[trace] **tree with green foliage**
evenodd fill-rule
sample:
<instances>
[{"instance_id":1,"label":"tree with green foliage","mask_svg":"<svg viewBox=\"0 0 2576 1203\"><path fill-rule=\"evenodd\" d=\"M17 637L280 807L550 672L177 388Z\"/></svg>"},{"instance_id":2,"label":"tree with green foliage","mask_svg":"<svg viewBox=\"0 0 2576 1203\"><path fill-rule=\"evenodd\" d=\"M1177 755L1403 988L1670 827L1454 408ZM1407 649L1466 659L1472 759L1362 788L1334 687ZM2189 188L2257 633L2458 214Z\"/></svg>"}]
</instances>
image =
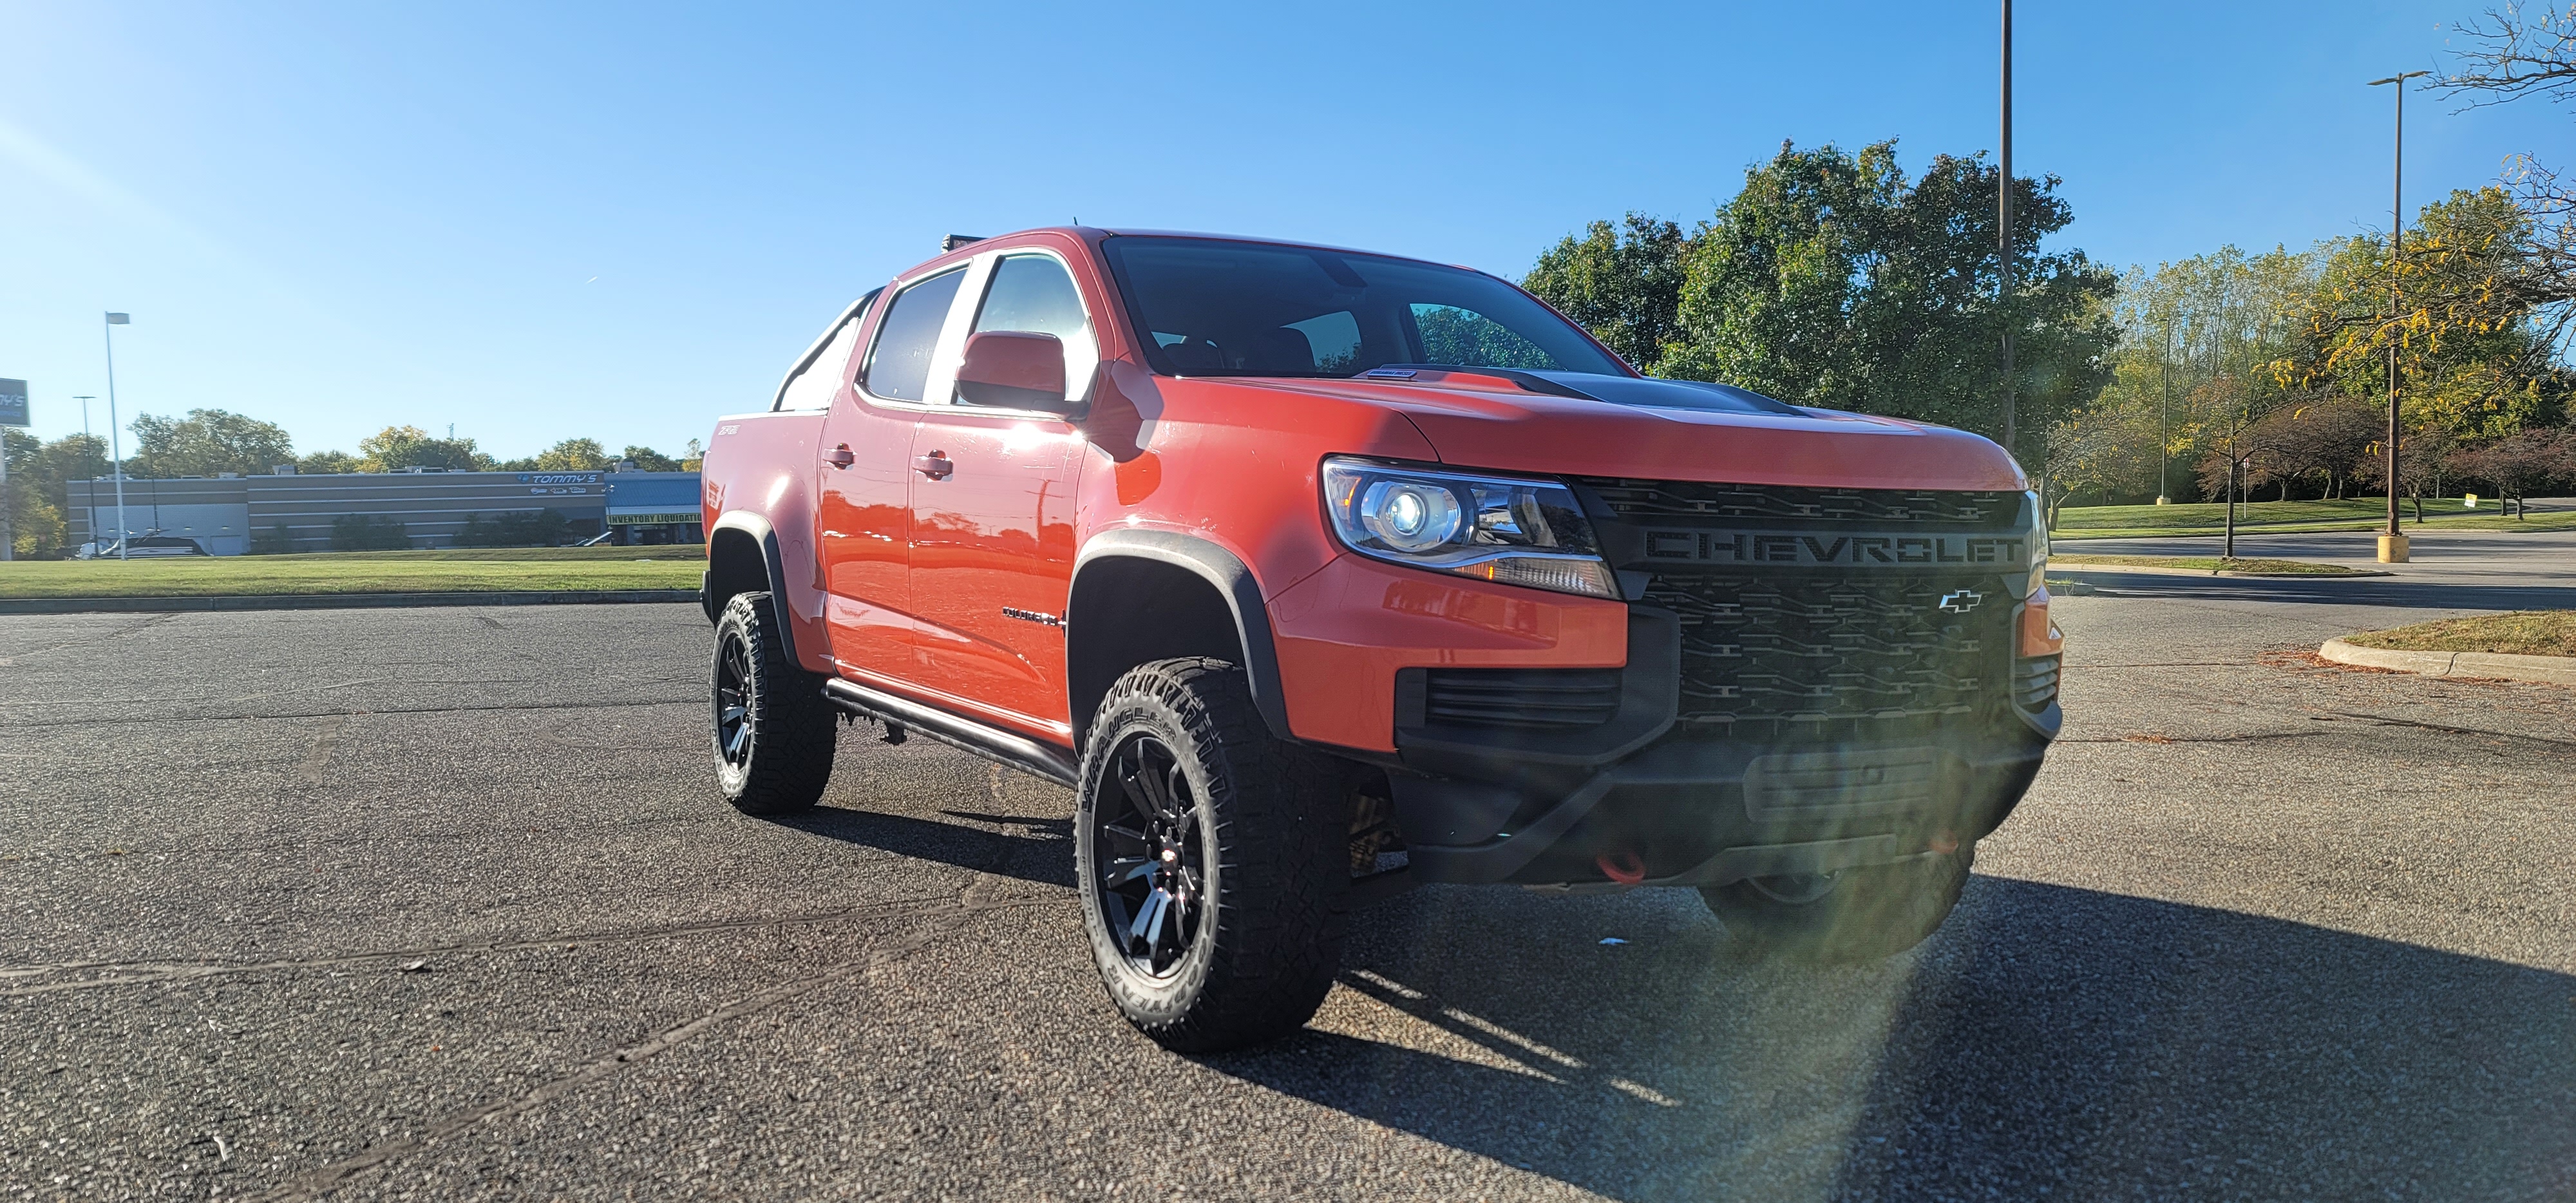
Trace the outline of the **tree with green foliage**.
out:
<instances>
[{"instance_id":1,"label":"tree with green foliage","mask_svg":"<svg viewBox=\"0 0 2576 1203\"><path fill-rule=\"evenodd\" d=\"M212 477L227 472L247 475L270 472L275 465L295 460L291 439L283 427L219 409L195 409L181 419L147 414L138 416L130 426L136 437L136 450L126 463L127 476L142 478Z\"/></svg>"},{"instance_id":2,"label":"tree with green foliage","mask_svg":"<svg viewBox=\"0 0 2576 1203\"><path fill-rule=\"evenodd\" d=\"M606 469L609 465L609 458L598 440L587 438L565 439L541 452L534 459L533 470L554 471L594 471Z\"/></svg>"},{"instance_id":3,"label":"tree with green foliage","mask_svg":"<svg viewBox=\"0 0 2576 1203\"><path fill-rule=\"evenodd\" d=\"M619 458L632 462L637 470L652 472L674 472L683 470L680 461L645 446L627 445Z\"/></svg>"},{"instance_id":4,"label":"tree with green foliage","mask_svg":"<svg viewBox=\"0 0 2576 1203\"><path fill-rule=\"evenodd\" d=\"M1631 212L1618 227L1607 221L1594 221L1581 237L1569 236L1542 255L1523 285L1581 325L1635 368L1651 372L1681 335L1678 306L1684 279L1683 256L1691 244L1677 223Z\"/></svg>"},{"instance_id":5,"label":"tree with green foliage","mask_svg":"<svg viewBox=\"0 0 2576 1203\"><path fill-rule=\"evenodd\" d=\"M11 543L20 558L48 557L61 550L67 538L68 483L106 475L109 471L106 439L88 435L70 435L45 443L17 428L0 428L0 445L7 456Z\"/></svg>"},{"instance_id":6,"label":"tree with green foliage","mask_svg":"<svg viewBox=\"0 0 2576 1203\"><path fill-rule=\"evenodd\" d=\"M2001 174L1979 157L1936 156L1920 177L1908 178L1889 140L1852 153L1830 145L1805 151L1785 143L1773 160L1748 170L1743 190L1686 238L1671 224L1631 215L1623 231L1601 221L1548 252L1524 283L1654 375L1728 382L1797 403L1926 420L2001 435L2000 335L2013 330L2025 459L2040 458L2048 427L2093 398L2108 372L2103 359L2117 337L2108 310L2116 279L2075 250L2015 256L2013 295L2000 299L1995 213ZM2054 177L2015 179L2016 246L2034 247L2072 220Z\"/></svg>"},{"instance_id":7,"label":"tree with green foliage","mask_svg":"<svg viewBox=\"0 0 2576 1203\"><path fill-rule=\"evenodd\" d=\"M359 449L362 456L356 470L370 472L390 472L413 467L435 468L450 471L475 471L489 469L492 459L478 450L473 439L437 438L416 426L386 427L375 435L360 440Z\"/></svg>"},{"instance_id":8,"label":"tree with green foliage","mask_svg":"<svg viewBox=\"0 0 2576 1203\"><path fill-rule=\"evenodd\" d=\"M2466 47L2457 56L2457 69L2433 81L2433 88L2463 99L2467 107L2483 107L2535 96L2563 104L2576 100L2576 2L2560 7L2544 2L2486 10L2481 19L2454 27ZM2522 215L2531 223L2531 235L2518 246L2512 285L2546 312L2539 324L2563 361L2576 341L2576 186L2531 154L2509 160L2505 183Z\"/></svg>"},{"instance_id":9,"label":"tree with green foliage","mask_svg":"<svg viewBox=\"0 0 2576 1203\"><path fill-rule=\"evenodd\" d=\"M2207 458L2215 441L2244 414L2241 405L2214 412L2206 406L2212 398L2239 400L2240 386L2269 391L2280 388L2279 366L2306 353L2301 315L2319 281L2322 252L2295 253L2280 247L2257 255L2230 246L2152 269L2132 268L2122 279L2110 314L2119 338L2107 359L2110 377L2085 410L2097 425L2118 426L2125 451L2097 462L2113 470L2088 482L2084 491L2102 499L2146 500L2165 486L2176 500L2201 499L2195 465Z\"/></svg>"},{"instance_id":10,"label":"tree with green foliage","mask_svg":"<svg viewBox=\"0 0 2576 1203\"><path fill-rule=\"evenodd\" d=\"M2545 291L2525 278L2534 224L2500 186L2474 190L2460 190L2422 207L2392 273L2387 239L2361 236L2332 243L2305 314L2312 343L2295 370L2304 382L2326 382L2355 397L2386 397L2389 351L2395 350L2402 420L2418 428L2438 427L2471 442L2504 438L2528 423L2561 422L2576 377L2556 362L2558 340Z\"/></svg>"},{"instance_id":11,"label":"tree with green foliage","mask_svg":"<svg viewBox=\"0 0 2576 1203\"><path fill-rule=\"evenodd\" d=\"M298 472L305 474L340 474L362 471L362 461L357 457L341 451L332 450L307 454L298 461Z\"/></svg>"}]
</instances>

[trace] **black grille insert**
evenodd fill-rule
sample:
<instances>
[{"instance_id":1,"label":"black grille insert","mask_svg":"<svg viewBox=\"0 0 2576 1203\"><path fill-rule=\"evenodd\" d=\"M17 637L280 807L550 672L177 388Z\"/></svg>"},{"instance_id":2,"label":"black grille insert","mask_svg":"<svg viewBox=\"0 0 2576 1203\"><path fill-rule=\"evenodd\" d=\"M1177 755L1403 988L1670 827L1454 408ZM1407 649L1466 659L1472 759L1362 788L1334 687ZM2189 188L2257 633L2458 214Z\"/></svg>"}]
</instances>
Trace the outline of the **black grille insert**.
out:
<instances>
[{"instance_id":1,"label":"black grille insert","mask_svg":"<svg viewBox=\"0 0 2576 1203\"><path fill-rule=\"evenodd\" d=\"M1789 574L1762 577L1673 573L1655 577L1642 601L1677 612L1681 626L1681 720L1731 730L1746 722L1816 726L1853 720L1912 720L1940 725L1979 716L2004 694L2012 604L1999 578L1963 575L1859 577Z\"/></svg>"},{"instance_id":2,"label":"black grille insert","mask_svg":"<svg viewBox=\"0 0 2576 1203\"><path fill-rule=\"evenodd\" d=\"M2022 658L2016 663L2013 693L2015 703L2032 714L2044 711L2057 695L2060 672L2060 657L2055 655Z\"/></svg>"},{"instance_id":3,"label":"black grille insert","mask_svg":"<svg viewBox=\"0 0 2576 1203\"><path fill-rule=\"evenodd\" d=\"M1500 726L1561 730L1596 727L1608 721L1619 708L1622 686L1621 669L1540 669L1528 670L1438 668L1425 670L1423 718L1430 724Z\"/></svg>"},{"instance_id":4,"label":"black grille insert","mask_svg":"<svg viewBox=\"0 0 2576 1203\"><path fill-rule=\"evenodd\" d=\"M1998 491L1870 490L1644 480L1624 478L1581 478L1625 520L1634 522L1758 520L1768 525L1794 529L1812 523L1861 524L1874 528L1919 526L1926 529L2005 530L2018 523L2023 499L2020 493Z\"/></svg>"}]
</instances>

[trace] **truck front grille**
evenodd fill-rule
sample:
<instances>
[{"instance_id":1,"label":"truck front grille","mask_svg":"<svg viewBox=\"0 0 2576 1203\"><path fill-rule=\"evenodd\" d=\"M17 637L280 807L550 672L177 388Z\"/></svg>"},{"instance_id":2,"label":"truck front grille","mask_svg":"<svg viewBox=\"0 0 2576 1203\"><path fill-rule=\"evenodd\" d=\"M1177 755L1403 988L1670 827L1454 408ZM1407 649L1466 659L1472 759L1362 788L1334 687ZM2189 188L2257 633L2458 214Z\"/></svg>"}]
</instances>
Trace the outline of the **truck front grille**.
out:
<instances>
[{"instance_id":1,"label":"truck front grille","mask_svg":"<svg viewBox=\"0 0 2576 1203\"><path fill-rule=\"evenodd\" d=\"M2009 529L2019 521L2022 496L2015 492L1841 489L1611 478L1580 478L1627 522L1762 520L1766 526L1797 530L1803 523L1864 525L1874 529L1914 526L1930 529L1980 531Z\"/></svg>"},{"instance_id":2,"label":"truck front grille","mask_svg":"<svg viewBox=\"0 0 2576 1203\"><path fill-rule=\"evenodd\" d=\"M2006 693L2013 602L1999 577L1966 575L1849 577L1810 573L1763 576L1667 573L1656 576L1641 601L1675 611L1681 624L1681 722L1736 733L1811 734L1860 722L1940 726L1979 717Z\"/></svg>"}]
</instances>

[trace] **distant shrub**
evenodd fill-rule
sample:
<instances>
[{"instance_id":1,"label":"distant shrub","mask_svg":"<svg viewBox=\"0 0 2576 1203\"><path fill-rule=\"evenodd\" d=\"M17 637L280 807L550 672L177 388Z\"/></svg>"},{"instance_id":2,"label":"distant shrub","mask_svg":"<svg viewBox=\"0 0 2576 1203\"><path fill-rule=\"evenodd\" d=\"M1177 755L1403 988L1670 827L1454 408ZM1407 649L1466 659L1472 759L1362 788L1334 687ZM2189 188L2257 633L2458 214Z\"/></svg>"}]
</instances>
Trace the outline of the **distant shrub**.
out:
<instances>
[{"instance_id":1,"label":"distant shrub","mask_svg":"<svg viewBox=\"0 0 2576 1203\"><path fill-rule=\"evenodd\" d=\"M293 550L293 542L284 523L280 522L274 525L268 533L254 535L249 543L248 554L259 555L290 554Z\"/></svg>"},{"instance_id":2,"label":"distant shrub","mask_svg":"<svg viewBox=\"0 0 2576 1203\"><path fill-rule=\"evenodd\" d=\"M395 519L353 514L334 518L332 525L331 546L334 551L398 550L411 547L403 523Z\"/></svg>"},{"instance_id":3,"label":"distant shrub","mask_svg":"<svg viewBox=\"0 0 2576 1203\"><path fill-rule=\"evenodd\" d=\"M496 515L488 520L478 514L469 514L455 538L455 545L465 547L558 546L565 541L569 533L569 524L561 513L550 508L536 511L517 511Z\"/></svg>"}]
</instances>

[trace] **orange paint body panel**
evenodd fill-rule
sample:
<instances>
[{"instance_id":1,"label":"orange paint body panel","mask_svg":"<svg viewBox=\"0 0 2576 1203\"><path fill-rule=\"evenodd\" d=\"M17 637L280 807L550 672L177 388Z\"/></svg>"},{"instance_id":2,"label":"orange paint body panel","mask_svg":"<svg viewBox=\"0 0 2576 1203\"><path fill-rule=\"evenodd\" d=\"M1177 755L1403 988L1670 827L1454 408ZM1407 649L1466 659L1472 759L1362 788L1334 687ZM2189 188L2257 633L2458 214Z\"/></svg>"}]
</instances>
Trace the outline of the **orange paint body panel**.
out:
<instances>
[{"instance_id":1,"label":"orange paint body panel","mask_svg":"<svg viewBox=\"0 0 2576 1203\"><path fill-rule=\"evenodd\" d=\"M1627 655L1628 615L1626 603L1550 593L1427 573L1345 554L1270 601L1291 728L1299 738L1381 752L1394 751L1393 681L1397 669L1421 666L1598 668L1624 666Z\"/></svg>"}]
</instances>

